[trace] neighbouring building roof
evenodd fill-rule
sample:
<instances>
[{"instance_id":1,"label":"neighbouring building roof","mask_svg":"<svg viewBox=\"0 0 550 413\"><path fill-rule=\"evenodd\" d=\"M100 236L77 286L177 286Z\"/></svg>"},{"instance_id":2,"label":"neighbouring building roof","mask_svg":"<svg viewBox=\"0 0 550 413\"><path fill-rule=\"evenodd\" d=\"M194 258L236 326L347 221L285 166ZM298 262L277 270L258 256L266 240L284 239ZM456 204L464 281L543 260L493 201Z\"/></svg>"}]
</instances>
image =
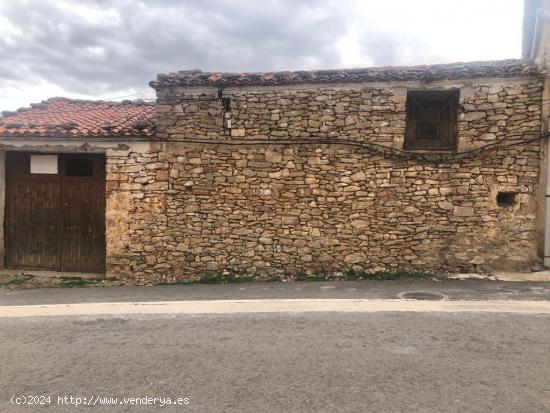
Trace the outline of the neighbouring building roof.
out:
<instances>
[{"instance_id":1,"label":"neighbouring building roof","mask_svg":"<svg viewBox=\"0 0 550 413\"><path fill-rule=\"evenodd\" d=\"M127 101L117 102L82 100L57 97L32 105L28 108L21 108L14 112L3 111L0 120L0 138L5 137L127 137L151 136L154 132L153 118L155 111L154 103L149 103L142 101Z\"/></svg>"},{"instance_id":2,"label":"neighbouring building roof","mask_svg":"<svg viewBox=\"0 0 550 413\"><path fill-rule=\"evenodd\" d=\"M164 86L244 86L267 85L283 85L309 83L319 84L382 81L402 81L417 80L425 82L440 80L449 80L473 78L506 77L519 77L537 75L538 71L534 64L530 60L508 59L510 60L488 61L412 66L392 66L331 70L239 73L203 72L199 70L183 71L167 74L158 74L157 79L148 84L155 89Z\"/></svg>"}]
</instances>

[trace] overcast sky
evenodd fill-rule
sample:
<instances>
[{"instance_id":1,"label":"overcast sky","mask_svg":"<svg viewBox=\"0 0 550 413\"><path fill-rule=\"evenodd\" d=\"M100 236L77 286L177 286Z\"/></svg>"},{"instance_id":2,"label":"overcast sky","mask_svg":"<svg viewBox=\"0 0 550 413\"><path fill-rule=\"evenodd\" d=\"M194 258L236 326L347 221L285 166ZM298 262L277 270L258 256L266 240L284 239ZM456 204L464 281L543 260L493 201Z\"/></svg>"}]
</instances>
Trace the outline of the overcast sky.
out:
<instances>
[{"instance_id":1,"label":"overcast sky","mask_svg":"<svg viewBox=\"0 0 550 413\"><path fill-rule=\"evenodd\" d=\"M207 71L260 71L424 64L458 61L516 58L520 56L523 0L277 0L90 0L86 1L42 0L0 0L0 110L11 110L54 96L107 99L145 92L128 98L154 98L148 83L157 73L197 68Z\"/></svg>"}]
</instances>

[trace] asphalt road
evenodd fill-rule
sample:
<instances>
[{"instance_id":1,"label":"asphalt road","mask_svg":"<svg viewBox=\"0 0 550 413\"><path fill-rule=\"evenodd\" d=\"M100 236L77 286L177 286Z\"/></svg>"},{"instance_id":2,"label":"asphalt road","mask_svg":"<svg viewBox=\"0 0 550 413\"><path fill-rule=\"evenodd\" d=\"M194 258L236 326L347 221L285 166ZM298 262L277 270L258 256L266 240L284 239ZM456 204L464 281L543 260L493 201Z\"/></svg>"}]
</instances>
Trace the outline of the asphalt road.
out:
<instances>
[{"instance_id":1,"label":"asphalt road","mask_svg":"<svg viewBox=\"0 0 550 413\"><path fill-rule=\"evenodd\" d=\"M501 313L345 313L335 312L299 313L258 314L90 316L11 318L0 319L0 411L34 412L47 411L127 412L133 411L253 412L550 412L550 316L539 314L526 315ZM119 405L108 407L58 406L56 396L72 396L90 399L95 396L188 398L189 404L176 407L141 407ZM12 395L51 395L51 406L12 406L9 400Z\"/></svg>"},{"instance_id":2,"label":"asphalt road","mask_svg":"<svg viewBox=\"0 0 550 413\"><path fill-rule=\"evenodd\" d=\"M264 282L212 285L176 285L137 287L53 288L31 289L0 290L0 306L13 305L106 302L197 300L254 299L286 299L321 298L352 299L356 298L371 299L397 299L401 293L409 291L422 291L440 293L450 300L550 300L550 282L510 282L475 280L446 280L415 279L407 280L378 281L374 280L362 281L349 281L269 283Z\"/></svg>"}]
</instances>

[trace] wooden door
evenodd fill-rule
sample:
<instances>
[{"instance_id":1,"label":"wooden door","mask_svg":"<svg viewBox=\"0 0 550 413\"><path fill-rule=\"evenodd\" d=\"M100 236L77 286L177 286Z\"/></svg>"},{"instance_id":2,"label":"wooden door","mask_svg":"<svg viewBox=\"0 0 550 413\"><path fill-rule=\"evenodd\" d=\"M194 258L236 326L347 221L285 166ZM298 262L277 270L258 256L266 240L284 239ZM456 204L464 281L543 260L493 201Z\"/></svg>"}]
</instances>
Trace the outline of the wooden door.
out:
<instances>
[{"instance_id":1,"label":"wooden door","mask_svg":"<svg viewBox=\"0 0 550 413\"><path fill-rule=\"evenodd\" d=\"M105 272L105 162L103 156L91 155L58 155L58 174L34 174L30 172L30 153L7 152L6 157L6 210L5 225L6 247L6 268L84 272Z\"/></svg>"},{"instance_id":2,"label":"wooden door","mask_svg":"<svg viewBox=\"0 0 550 413\"><path fill-rule=\"evenodd\" d=\"M60 184L61 220L62 224L61 233L61 255L60 259L62 271L104 272L105 260L105 164L103 157L97 157L77 155L65 155L60 157Z\"/></svg>"},{"instance_id":3,"label":"wooden door","mask_svg":"<svg viewBox=\"0 0 550 413\"><path fill-rule=\"evenodd\" d=\"M59 259L60 227L59 194L59 179L57 175L49 174L30 174L30 157L28 153L15 153L7 152L6 157L6 194L5 225L6 267L47 270L58 270L60 263Z\"/></svg>"}]
</instances>

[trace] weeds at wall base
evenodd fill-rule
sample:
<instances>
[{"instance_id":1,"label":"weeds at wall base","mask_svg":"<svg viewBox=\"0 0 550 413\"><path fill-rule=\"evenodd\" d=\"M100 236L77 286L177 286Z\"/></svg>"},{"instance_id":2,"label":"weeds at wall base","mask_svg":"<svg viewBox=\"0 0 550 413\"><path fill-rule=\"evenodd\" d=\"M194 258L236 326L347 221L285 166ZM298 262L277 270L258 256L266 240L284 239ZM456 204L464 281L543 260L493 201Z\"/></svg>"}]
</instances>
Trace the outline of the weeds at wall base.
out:
<instances>
[{"instance_id":1,"label":"weeds at wall base","mask_svg":"<svg viewBox=\"0 0 550 413\"><path fill-rule=\"evenodd\" d=\"M433 275L420 271L393 271L367 272L359 272L350 270L342 273L330 273L322 271L310 274L304 273L298 273L291 275L287 275L263 277L259 277L233 272L226 274L222 274L206 275L194 280L179 280L172 282L163 282L157 284L159 285L175 285L206 284L227 284L257 282L282 282L305 281L311 282L334 281L387 280L410 279L427 279Z\"/></svg>"}]
</instances>

